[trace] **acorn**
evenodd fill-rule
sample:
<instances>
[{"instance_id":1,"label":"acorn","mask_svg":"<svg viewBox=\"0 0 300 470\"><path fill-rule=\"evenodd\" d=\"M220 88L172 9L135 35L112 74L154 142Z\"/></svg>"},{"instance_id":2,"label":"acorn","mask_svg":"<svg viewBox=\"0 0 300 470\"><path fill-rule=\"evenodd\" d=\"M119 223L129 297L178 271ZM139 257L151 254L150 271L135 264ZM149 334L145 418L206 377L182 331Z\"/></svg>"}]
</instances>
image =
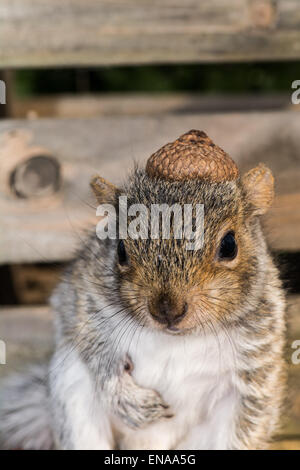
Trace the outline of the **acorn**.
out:
<instances>
[{"instance_id":1,"label":"acorn","mask_svg":"<svg viewBox=\"0 0 300 470\"><path fill-rule=\"evenodd\" d=\"M149 157L146 166L146 173L153 178L159 178L171 181L181 181L195 179L203 180L213 182L220 182L236 180L239 176L239 172L235 163L225 151L213 143L211 139L207 136L205 132L197 130L190 130L173 142L167 144Z\"/></svg>"}]
</instances>

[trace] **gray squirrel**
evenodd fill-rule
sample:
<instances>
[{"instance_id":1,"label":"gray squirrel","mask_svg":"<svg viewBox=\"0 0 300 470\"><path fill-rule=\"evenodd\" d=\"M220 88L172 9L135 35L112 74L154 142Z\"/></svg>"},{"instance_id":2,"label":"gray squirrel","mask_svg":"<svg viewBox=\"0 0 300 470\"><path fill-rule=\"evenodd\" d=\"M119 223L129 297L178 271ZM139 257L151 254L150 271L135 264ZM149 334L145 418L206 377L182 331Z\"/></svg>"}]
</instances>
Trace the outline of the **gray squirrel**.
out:
<instances>
[{"instance_id":1,"label":"gray squirrel","mask_svg":"<svg viewBox=\"0 0 300 470\"><path fill-rule=\"evenodd\" d=\"M94 230L85 241L75 260L68 266L61 281L52 296L51 303L56 319L56 348L48 364L33 365L22 374L12 376L0 384L0 447L9 449L267 449L278 426L285 385L285 367L283 356L285 329L285 300L278 274L265 243L259 219L271 205L273 197L273 178L270 170L261 164L241 177L235 164L228 155L211 141L204 132L192 130L150 156L145 169L136 168L124 187L118 188L96 176L91 184L99 204L110 204L117 209L119 197L126 194L128 205L141 204L148 208L154 204L204 204L204 234L202 248L195 250L186 250L187 240L175 238L173 229L169 238L108 238L100 240Z\"/></svg>"}]
</instances>

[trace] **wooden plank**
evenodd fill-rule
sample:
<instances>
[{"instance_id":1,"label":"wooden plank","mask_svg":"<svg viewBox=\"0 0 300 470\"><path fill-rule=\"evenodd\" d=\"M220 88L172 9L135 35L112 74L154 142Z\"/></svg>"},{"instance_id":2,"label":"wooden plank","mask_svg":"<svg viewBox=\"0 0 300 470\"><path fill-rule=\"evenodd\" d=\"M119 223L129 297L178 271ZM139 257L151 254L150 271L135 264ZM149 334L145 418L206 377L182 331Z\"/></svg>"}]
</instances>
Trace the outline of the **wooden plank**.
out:
<instances>
[{"instance_id":1,"label":"wooden plank","mask_svg":"<svg viewBox=\"0 0 300 470\"><path fill-rule=\"evenodd\" d=\"M295 340L300 340L300 295L292 295L287 297L287 318L288 330L286 346L286 358L289 370L286 402L283 410L282 423L282 429L280 430L281 438L286 440L289 442L279 442L277 447L297 445L297 440L300 440L300 364L293 364L292 357L295 350L292 346Z\"/></svg>"},{"instance_id":2,"label":"wooden plank","mask_svg":"<svg viewBox=\"0 0 300 470\"><path fill-rule=\"evenodd\" d=\"M299 251L300 247L300 191L299 193L287 194L280 194L275 197L273 206L265 217L263 222L269 243L274 250L287 251Z\"/></svg>"},{"instance_id":3,"label":"wooden plank","mask_svg":"<svg viewBox=\"0 0 300 470\"><path fill-rule=\"evenodd\" d=\"M64 66L82 66L93 65L167 63L231 61L274 60L296 59L300 57L300 18L298 0L211 0L207 3L196 0L167 0L163 2L156 0L51 0L2 0L0 12L0 45L0 67Z\"/></svg>"},{"instance_id":4,"label":"wooden plank","mask_svg":"<svg viewBox=\"0 0 300 470\"><path fill-rule=\"evenodd\" d=\"M299 339L300 341L300 296L298 295L292 295L288 297L288 334L290 339L293 340Z\"/></svg>"},{"instance_id":5,"label":"wooden plank","mask_svg":"<svg viewBox=\"0 0 300 470\"><path fill-rule=\"evenodd\" d=\"M287 439L274 442L274 443L272 446L272 450L300 450L300 435L298 438L294 439Z\"/></svg>"},{"instance_id":6,"label":"wooden plank","mask_svg":"<svg viewBox=\"0 0 300 470\"><path fill-rule=\"evenodd\" d=\"M52 316L47 306L39 307L33 307L5 308L0 309L0 339L5 342L6 348L6 364L0 365L0 378L15 370L22 370L26 363L43 360L48 357L53 349L54 339Z\"/></svg>"},{"instance_id":7,"label":"wooden plank","mask_svg":"<svg viewBox=\"0 0 300 470\"><path fill-rule=\"evenodd\" d=\"M300 105L291 104L291 93L276 93L260 95L256 93L248 94L216 94L212 95L202 94L174 93L146 93L142 94L128 93L110 93L108 94L55 95L14 99L12 103L12 117L16 119L29 118L29 119L40 118L86 118L104 116L124 116L151 115L167 113L181 114L210 112L247 111L264 111L289 109L293 111L300 111Z\"/></svg>"},{"instance_id":8,"label":"wooden plank","mask_svg":"<svg viewBox=\"0 0 300 470\"><path fill-rule=\"evenodd\" d=\"M17 299L17 303L23 305L41 305L48 301L48 299L53 289L60 278L61 275L64 268L64 264L48 264L45 263L41 264L26 264L20 265L16 264L10 265L10 272L14 288L15 295Z\"/></svg>"},{"instance_id":9,"label":"wooden plank","mask_svg":"<svg viewBox=\"0 0 300 470\"><path fill-rule=\"evenodd\" d=\"M1 222L0 241L0 262L21 262L67 260L73 256L75 247L80 244L85 229L95 227L95 202L90 194L89 181L93 174L98 173L115 183L121 183L132 167L135 160L143 164L150 154L167 142L173 140L191 128L203 129L237 161L243 172L263 161L272 168L276 179L278 197L267 220L272 248L280 250L300 250L299 192L300 158L298 150L300 146L300 123L293 112L284 111L273 113L186 114L119 117L113 116L94 119L60 119L1 121L0 126L0 218ZM13 151L6 152L8 143L13 139L26 141L25 151L30 155L31 148L43 150L57 159L62 168L62 188L51 197L24 199L17 198L9 189L10 174L7 170L7 161L10 166L16 155Z\"/></svg>"},{"instance_id":10,"label":"wooden plank","mask_svg":"<svg viewBox=\"0 0 300 470\"><path fill-rule=\"evenodd\" d=\"M0 339L4 340L7 346L7 365L0 365L0 378L11 372L12 370L24 368L24 365L31 361L42 360L48 356L53 347L53 336L52 315L47 306L39 307L33 307L5 308L0 309ZM287 395L282 420L282 427L279 435L273 447L277 449L286 448L298 448L300 440L300 365L293 365L291 361L291 350L290 345L294 339L300 339L300 295L288 296L288 314L290 327L289 330L287 344L287 362L289 369L289 380L287 390Z\"/></svg>"}]
</instances>

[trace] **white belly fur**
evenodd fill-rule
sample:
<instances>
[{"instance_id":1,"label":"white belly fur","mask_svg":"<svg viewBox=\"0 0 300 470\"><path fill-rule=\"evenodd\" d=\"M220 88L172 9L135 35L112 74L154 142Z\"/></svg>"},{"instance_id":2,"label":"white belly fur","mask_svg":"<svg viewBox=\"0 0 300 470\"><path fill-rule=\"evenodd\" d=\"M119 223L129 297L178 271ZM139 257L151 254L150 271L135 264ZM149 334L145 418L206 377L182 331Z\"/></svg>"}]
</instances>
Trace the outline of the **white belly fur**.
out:
<instances>
[{"instance_id":1,"label":"white belly fur","mask_svg":"<svg viewBox=\"0 0 300 470\"><path fill-rule=\"evenodd\" d=\"M194 433L198 425L205 435L196 437L197 443L187 444L193 448L207 448L226 447L225 441L232 425L232 416L227 413L234 408L235 396L233 385L234 367L234 354L232 345L225 335L219 335L218 340L214 335L200 336L173 336L158 332L142 331L141 335L135 335L130 344L123 344L124 351L128 351L132 359L134 366L133 376L140 386L157 390L161 394L174 416L170 419L165 419L139 430L123 429L123 437L119 446L124 449L171 449L180 446L189 433ZM219 432L219 443L213 442Z\"/></svg>"}]
</instances>

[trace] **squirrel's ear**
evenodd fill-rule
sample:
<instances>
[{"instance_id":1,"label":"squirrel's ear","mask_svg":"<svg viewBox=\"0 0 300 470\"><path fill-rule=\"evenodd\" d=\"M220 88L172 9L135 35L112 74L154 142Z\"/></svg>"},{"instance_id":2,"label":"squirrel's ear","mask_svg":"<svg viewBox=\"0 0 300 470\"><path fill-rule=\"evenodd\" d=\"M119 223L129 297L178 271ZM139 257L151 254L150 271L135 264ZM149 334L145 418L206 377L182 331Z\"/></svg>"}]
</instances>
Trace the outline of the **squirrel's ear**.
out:
<instances>
[{"instance_id":1,"label":"squirrel's ear","mask_svg":"<svg viewBox=\"0 0 300 470\"><path fill-rule=\"evenodd\" d=\"M274 179L271 170L263 164L259 164L259 165L251 170L243 176L242 181L244 187L246 191L248 200L251 206L252 212L255 215L261 215L265 213L271 205L273 201L274 195Z\"/></svg>"},{"instance_id":2,"label":"squirrel's ear","mask_svg":"<svg viewBox=\"0 0 300 470\"><path fill-rule=\"evenodd\" d=\"M114 203L116 199L116 196L119 191L118 188L101 177L96 175L92 179L90 183L92 189L96 197L97 201L99 204L104 203Z\"/></svg>"}]
</instances>

